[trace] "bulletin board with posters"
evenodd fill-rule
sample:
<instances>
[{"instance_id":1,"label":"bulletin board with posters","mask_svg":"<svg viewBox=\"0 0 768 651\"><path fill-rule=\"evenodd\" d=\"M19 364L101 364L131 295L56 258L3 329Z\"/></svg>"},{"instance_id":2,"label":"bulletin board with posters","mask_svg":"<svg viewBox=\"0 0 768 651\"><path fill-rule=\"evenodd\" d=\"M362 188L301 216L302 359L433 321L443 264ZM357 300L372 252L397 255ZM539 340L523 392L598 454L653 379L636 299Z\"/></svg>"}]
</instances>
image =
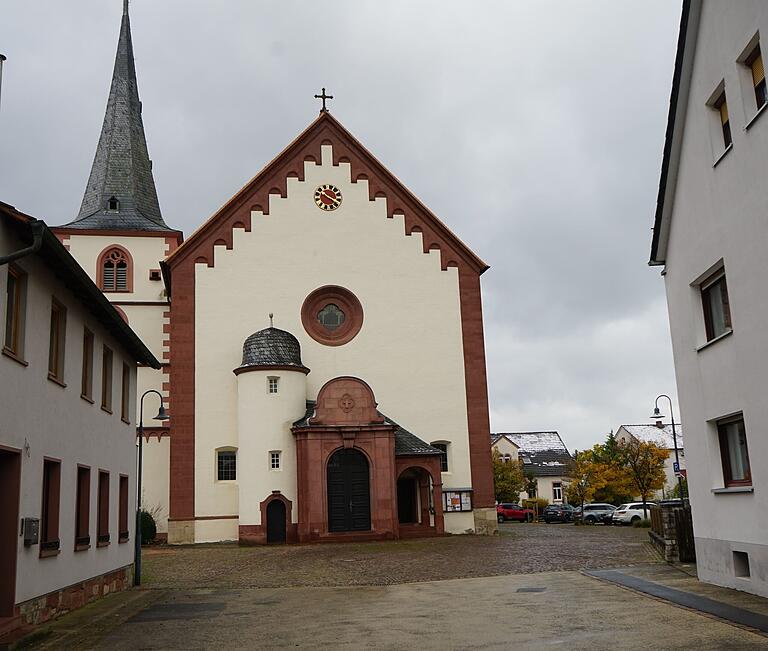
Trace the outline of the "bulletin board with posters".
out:
<instances>
[{"instance_id":1,"label":"bulletin board with posters","mask_svg":"<svg viewBox=\"0 0 768 651\"><path fill-rule=\"evenodd\" d=\"M448 513L453 512L461 512L472 511L472 490L450 490L450 489L443 492L444 504L444 512Z\"/></svg>"}]
</instances>

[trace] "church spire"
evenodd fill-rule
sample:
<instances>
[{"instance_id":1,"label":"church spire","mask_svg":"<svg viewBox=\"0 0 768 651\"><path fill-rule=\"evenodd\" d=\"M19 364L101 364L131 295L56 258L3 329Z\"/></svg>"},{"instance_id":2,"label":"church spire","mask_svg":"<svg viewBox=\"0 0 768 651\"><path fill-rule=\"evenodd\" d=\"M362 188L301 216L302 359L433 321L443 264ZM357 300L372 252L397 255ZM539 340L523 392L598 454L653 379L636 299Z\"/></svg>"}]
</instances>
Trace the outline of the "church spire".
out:
<instances>
[{"instance_id":1,"label":"church spire","mask_svg":"<svg viewBox=\"0 0 768 651\"><path fill-rule=\"evenodd\" d=\"M136 77L127 0L123 0L123 14L111 86L101 133L91 171L78 216L66 228L125 230L170 230L164 221L161 214L145 137Z\"/></svg>"}]
</instances>

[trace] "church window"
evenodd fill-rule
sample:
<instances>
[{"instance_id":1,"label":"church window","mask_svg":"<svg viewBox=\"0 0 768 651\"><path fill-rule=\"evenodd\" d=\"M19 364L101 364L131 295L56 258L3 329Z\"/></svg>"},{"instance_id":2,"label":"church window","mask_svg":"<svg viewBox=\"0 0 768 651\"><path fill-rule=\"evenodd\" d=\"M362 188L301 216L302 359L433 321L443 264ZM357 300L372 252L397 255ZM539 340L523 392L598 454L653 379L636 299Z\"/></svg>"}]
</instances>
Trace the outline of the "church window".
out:
<instances>
[{"instance_id":1,"label":"church window","mask_svg":"<svg viewBox=\"0 0 768 651\"><path fill-rule=\"evenodd\" d=\"M132 291L132 266L130 257L127 251L121 247L114 246L102 253L99 259L99 272L100 288L106 292L128 292Z\"/></svg>"},{"instance_id":2,"label":"church window","mask_svg":"<svg viewBox=\"0 0 768 651\"><path fill-rule=\"evenodd\" d=\"M279 387L279 377L268 377L268 394L277 394Z\"/></svg>"},{"instance_id":3,"label":"church window","mask_svg":"<svg viewBox=\"0 0 768 651\"><path fill-rule=\"evenodd\" d=\"M448 472L449 468L448 461L448 443L444 442L435 442L430 444L441 451L440 464L441 468L441 472Z\"/></svg>"},{"instance_id":4,"label":"church window","mask_svg":"<svg viewBox=\"0 0 768 651\"><path fill-rule=\"evenodd\" d=\"M217 477L219 481L232 481L236 480L236 450L226 449L217 451Z\"/></svg>"},{"instance_id":5,"label":"church window","mask_svg":"<svg viewBox=\"0 0 768 651\"><path fill-rule=\"evenodd\" d=\"M302 323L307 333L316 341L324 345L335 346L344 345L353 339L361 330L363 322L363 312L361 304L352 292L342 287L336 286L324 286L313 291L304 301L301 312Z\"/></svg>"},{"instance_id":6,"label":"church window","mask_svg":"<svg viewBox=\"0 0 768 651\"><path fill-rule=\"evenodd\" d=\"M345 314L337 305L330 303L323 308L318 314L318 320L324 328L331 331L335 330L343 324L345 320Z\"/></svg>"},{"instance_id":7,"label":"church window","mask_svg":"<svg viewBox=\"0 0 768 651\"><path fill-rule=\"evenodd\" d=\"M281 451L270 451L270 470L281 470Z\"/></svg>"},{"instance_id":8,"label":"church window","mask_svg":"<svg viewBox=\"0 0 768 651\"><path fill-rule=\"evenodd\" d=\"M119 209L119 202L116 198L116 197L113 196L108 199L107 205L107 209L111 211L118 211Z\"/></svg>"}]
</instances>

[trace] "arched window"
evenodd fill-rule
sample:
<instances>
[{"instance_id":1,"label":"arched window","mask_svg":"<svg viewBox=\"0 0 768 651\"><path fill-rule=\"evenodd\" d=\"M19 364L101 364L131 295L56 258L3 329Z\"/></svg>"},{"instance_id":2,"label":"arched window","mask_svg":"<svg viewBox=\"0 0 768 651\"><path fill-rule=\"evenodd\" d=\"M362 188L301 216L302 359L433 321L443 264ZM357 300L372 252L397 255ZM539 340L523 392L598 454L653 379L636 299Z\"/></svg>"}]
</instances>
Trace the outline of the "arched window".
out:
<instances>
[{"instance_id":1,"label":"arched window","mask_svg":"<svg viewBox=\"0 0 768 651\"><path fill-rule=\"evenodd\" d=\"M107 249L100 255L98 263L99 277L99 284L101 289L105 292L131 292L133 276L132 261L129 253L121 247L114 246Z\"/></svg>"}]
</instances>

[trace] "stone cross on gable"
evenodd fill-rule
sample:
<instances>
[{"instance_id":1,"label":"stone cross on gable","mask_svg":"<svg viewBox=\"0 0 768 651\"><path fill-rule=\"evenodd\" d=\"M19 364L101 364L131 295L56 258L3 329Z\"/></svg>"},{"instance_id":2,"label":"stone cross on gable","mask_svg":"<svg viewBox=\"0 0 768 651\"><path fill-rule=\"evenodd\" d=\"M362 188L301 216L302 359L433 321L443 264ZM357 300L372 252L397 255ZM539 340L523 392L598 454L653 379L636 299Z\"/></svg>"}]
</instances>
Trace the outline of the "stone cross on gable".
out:
<instances>
[{"instance_id":1,"label":"stone cross on gable","mask_svg":"<svg viewBox=\"0 0 768 651\"><path fill-rule=\"evenodd\" d=\"M322 94L313 96L317 99L322 99L322 104L321 113L329 111L326 107L326 100L333 99L333 95L326 95L326 89L322 87Z\"/></svg>"}]
</instances>

